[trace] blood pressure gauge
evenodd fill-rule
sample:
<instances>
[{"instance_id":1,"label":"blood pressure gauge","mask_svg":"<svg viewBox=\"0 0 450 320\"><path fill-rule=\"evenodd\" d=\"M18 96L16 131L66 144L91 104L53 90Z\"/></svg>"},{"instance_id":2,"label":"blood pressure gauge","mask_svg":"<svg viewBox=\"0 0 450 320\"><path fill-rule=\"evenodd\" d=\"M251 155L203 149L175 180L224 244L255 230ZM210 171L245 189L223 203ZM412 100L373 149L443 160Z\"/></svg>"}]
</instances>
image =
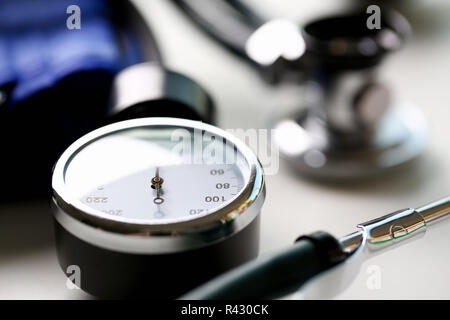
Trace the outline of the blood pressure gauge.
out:
<instances>
[{"instance_id":1,"label":"blood pressure gauge","mask_svg":"<svg viewBox=\"0 0 450 320\"><path fill-rule=\"evenodd\" d=\"M259 214L265 195L263 171L255 155L244 143L229 133L201 122L171 118L145 118L114 123L96 130L79 139L65 151L55 165L52 179L54 216L58 257L62 270L84 290L96 296L110 298L129 297L173 298L211 278L256 256L259 242Z\"/></svg>"}]
</instances>

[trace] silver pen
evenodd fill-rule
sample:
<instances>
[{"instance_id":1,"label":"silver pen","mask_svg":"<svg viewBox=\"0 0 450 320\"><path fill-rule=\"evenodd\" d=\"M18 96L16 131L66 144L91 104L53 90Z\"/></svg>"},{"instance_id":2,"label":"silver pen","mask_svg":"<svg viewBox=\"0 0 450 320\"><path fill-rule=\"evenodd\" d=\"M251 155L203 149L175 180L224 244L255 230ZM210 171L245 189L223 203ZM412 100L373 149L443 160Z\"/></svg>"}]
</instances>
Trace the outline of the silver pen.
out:
<instances>
[{"instance_id":1,"label":"silver pen","mask_svg":"<svg viewBox=\"0 0 450 320\"><path fill-rule=\"evenodd\" d=\"M308 299L321 298L330 298L341 292L348 287L358 273L361 266L364 261L388 250L391 250L405 243L419 238L425 234L425 232L444 221L450 216L450 196L442 199L414 209L410 208L397 211L364 223L358 225L359 230L353 233L339 239L342 249L347 257L343 262L320 274L313 278L302 287L295 297Z\"/></svg>"}]
</instances>

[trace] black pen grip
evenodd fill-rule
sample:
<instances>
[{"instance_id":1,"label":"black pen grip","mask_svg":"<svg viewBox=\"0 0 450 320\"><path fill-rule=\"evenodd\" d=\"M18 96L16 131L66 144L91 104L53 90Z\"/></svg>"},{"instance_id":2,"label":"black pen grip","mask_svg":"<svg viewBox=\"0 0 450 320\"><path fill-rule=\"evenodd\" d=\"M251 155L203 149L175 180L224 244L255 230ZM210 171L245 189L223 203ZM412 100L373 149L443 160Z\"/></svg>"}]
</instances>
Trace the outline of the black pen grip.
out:
<instances>
[{"instance_id":1,"label":"black pen grip","mask_svg":"<svg viewBox=\"0 0 450 320\"><path fill-rule=\"evenodd\" d=\"M292 246L275 254L256 259L230 271L214 279L179 298L185 300L223 300L246 299L263 299L280 297L293 292L300 288L305 282L322 271L345 259L344 255L337 240L326 232L317 232L309 236L302 237Z\"/></svg>"}]
</instances>

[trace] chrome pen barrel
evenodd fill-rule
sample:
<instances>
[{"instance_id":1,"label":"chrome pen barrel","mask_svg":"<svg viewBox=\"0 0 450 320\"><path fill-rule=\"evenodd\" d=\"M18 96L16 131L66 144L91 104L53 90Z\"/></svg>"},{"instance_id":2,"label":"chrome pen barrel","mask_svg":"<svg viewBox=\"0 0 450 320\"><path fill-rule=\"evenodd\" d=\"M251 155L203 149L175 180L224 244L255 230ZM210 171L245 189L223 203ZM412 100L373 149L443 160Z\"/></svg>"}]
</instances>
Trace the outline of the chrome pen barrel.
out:
<instances>
[{"instance_id":1,"label":"chrome pen barrel","mask_svg":"<svg viewBox=\"0 0 450 320\"><path fill-rule=\"evenodd\" d=\"M409 208L400 210L358 225L360 230L341 238L340 242L344 251L349 255L353 254L361 245L366 246L369 251L377 251L384 248L389 247L393 244L406 241L414 236L421 235L432 225L442 221L450 215L450 196L428 204L415 209Z\"/></svg>"},{"instance_id":2,"label":"chrome pen barrel","mask_svg":"<svg viewBox=\"0 0 450 320\"><path fill-rule=\"evenodd\" d=\"M432 203L423 206L416 209L416 210L424 219L427 225L428 226L432 225L443 220L450 215L450 197L447 197Z\"/></svg>"}]
</instances>

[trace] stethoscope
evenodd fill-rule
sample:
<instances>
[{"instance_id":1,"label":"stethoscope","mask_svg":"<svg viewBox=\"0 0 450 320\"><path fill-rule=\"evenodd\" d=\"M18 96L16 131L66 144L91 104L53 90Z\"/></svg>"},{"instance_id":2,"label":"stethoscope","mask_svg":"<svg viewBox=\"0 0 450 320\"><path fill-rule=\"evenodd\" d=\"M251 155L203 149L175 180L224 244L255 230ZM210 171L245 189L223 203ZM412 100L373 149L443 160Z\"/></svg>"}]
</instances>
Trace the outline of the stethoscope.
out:
<instances>
[{"instance_id":1,"label":"stethoscope","mask_svg":"<svg viewBox=\"0 0 450 320\"><path fill-rule=\"evenodd\" d=\"M191 299L230 299L279 297L303 287L302 297L313 297L314 292L320 295L312 281L318 275L317 283L331 284L329 277L343 281L341 275L348 266L359 266L362 261L375 253L423 233L431 224L443 220L450 212L450 198L415 209L405 209L360 225L360 230L339 240L324 231L298 238L294 246L273 255L254 260L258 252L259 238L259 214L265 198L265 181L262 167L255 155L244 143L229 133L206 123L211 117L212 101L201 86L184 76L164 69L153 51L155 44L150 45L150 61L126 68L116 76L108 124L89 133L75 141L61 156L55 165L52 178L52 201L59 264L64 272L77 265L82 273L81 288L98 297L176 298ZM144 30L145 44L151 39L136 9L126 0L119 15L138 25L137 30ZM199 145L229 156L237 162L215 162L214 153L201 153L200 162L193 146Z\"/></svg>"},{"instance_id":2,"label":"stethoscope","mask_svg":"<svg viewBox=\"0 0 450 320\"><path fill-rule=\"evenodd\" d=\"M274 141L284 158L301 173L316 178L339 180L372 176L410 162L419 156L426 147L427 126L422 113L414 106L395 97L391 89L378 79L378 66L385 56L401 47L410 33L409 23L397 12L382 8L380 29L369 29L366 25L368 16L364 10L349 14L317 19L306 24L300 29L294 22L283 19L265 20L241 0L207 1L173 0L197 24L216 40L258 69L266 80L273 83L293 81L306 87L310 97L300 104L298 110L287 115L275 116L270 125L275 131Z\"/></svg>"}]
</instances>

